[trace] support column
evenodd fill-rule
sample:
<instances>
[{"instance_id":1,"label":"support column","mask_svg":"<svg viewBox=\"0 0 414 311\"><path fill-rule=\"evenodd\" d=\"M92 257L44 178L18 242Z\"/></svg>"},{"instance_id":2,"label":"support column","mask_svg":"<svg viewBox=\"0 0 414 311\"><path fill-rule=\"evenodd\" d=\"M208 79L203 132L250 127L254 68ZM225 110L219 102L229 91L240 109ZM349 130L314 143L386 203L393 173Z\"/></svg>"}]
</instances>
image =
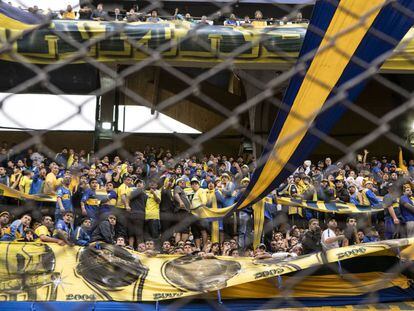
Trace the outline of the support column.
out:
<instances>
[{"instance_id":1,"label":"support column","mask_svg":"<svg viewBox=\"0 0 414 311\"><path fill-rule=\"evenodd\" d=\"M102 141L111 140L113 133L118 131L118 107L120 98L118 89L114 88L115 84L115 80L111 77L100 71L100 84L102 90L109 90L97 98L96 107L95 124L94 147L96 153L102 146L101 145ZM113 70L117 70L114 66Z\"/></svg>"},{"instance_id":2,"label":"support column","mask_svg":"<svg viewBox=\"0 0 414 311\"><path fill-rule=\"evenodd\" d=\"M273 123L277 110L272 108L273 106L269 101L264 101L249 109L249 117L250 131L261 138L262 140L266 141L269 132ZM261 82L264 86L273 79L277 77L278 72L273 70L244 70L240 69L236 70L236 74L240 73L241 71L247 75L239 74L244 87L247 101L255 97L265 90L253 83L248 79L248 75ZM253 156L257 159L261 154L263 150L263 145L252 141L253 152ZM284 84L281 88L286 86Z\"/></svg>"}]
</instances>

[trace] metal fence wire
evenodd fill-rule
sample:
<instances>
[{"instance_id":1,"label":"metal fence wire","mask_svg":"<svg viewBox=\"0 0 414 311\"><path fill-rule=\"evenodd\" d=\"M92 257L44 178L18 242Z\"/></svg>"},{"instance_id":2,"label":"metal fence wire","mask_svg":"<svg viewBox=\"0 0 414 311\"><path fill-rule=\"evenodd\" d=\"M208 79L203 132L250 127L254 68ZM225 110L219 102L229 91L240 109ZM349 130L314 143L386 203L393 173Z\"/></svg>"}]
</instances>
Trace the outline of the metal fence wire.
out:
<instances>
[{"instance_id":1,"label":"metal fence wire","mask_svg":"<svg viewBox=\"0 0 414 311\"><path fill-rule=\"evenodd\" d=\"M410 29L401 42L380 27L372 26L373 16L388 8L412 22L414 15L410 1L374 0L364 15L341 4L352 1L289 1L212 1L197 4L167 1L104 3L102 12L97 2L88 2L58 11L38 10L21 0L13 3L0 2L1 121L0 174L0 235L0 301L89 301L91 305L79 304L75 309L100 308L94 300L141 302L121 305L126 309L240 309L315 308L412 309L412 272L409 245L413 233L414 206L411 189L414 185L413 134L413 43ZM263 216L250 203L220 218L191 214L200 200L209 208L226 208L245 199L244 191L253 191L250 182L269 171L263 168L273 156L273 162L291 173L263 193ZM232 271L216 258L229 262L231 256L243 266L239 273L250 273L245 263L272 260L298 261L292 273L234 284L229 281L202 289L209 272L226 278ZM325 50L340 59L345 58L363 70L342 84L329 84L323 71L309 71L309 64ZM320 143L311 150L302 150L309 157L298 165L292 157L265 153L275 144L282 114L299 123L277 142L281 147L302 139L304 131ZM298 76L327 98L322 107L294 110L288 102L286 89ZM370 62L340 43L342 38L362 31L394 49L386 49ZM37 102L26 95L24 109L51 126L32 128L32 118L21 118L21 112L10 106L23 94L30 94L41 101L50 94L60 97L49 111L38 114ZM150 289L151 269L159 269L169 285L181 295L191 290L179 282L195 284L193 295L146 298L146 290L163 293L159 284ZM354 18L331 38L322 23L314 22L312 11L316 5L325 6L327 23L335 18L333 12ZM138 274L133 295L121 297L107 291ZM51 277L52 269L44 266L50 251L58 267L77 265L74 271ZM343 257L351 244L353 259L331 262L326 249L344 247ZM316 125L316 121L335 110L344 112L331 128ZM298 57L302 43L311 37L326 43L321 48L312 49ZM71 295L75 275L85 283L91 295ZM93 130L64 130L62 126L78 117ZM384 242L392 248L371 256L358 256L371 249L369 245ZM129 262L124 250L141 258L149 270ZM306 266L303 260L319 251L321 265ZM182 269L189 257L195 263L200 257L208 262L190 270ZM162 115L166 115L198 131L188 134ZM168 262L161 267L160 261L184 257L170 270L172 280L168 278ZM97 269L108 264L112 279L102 280ZM166 129L167 134L148 133L156 122ZM344 213L338 210L350 205L367 212ZM139 106L149 108L148 118L132 109ZM91 97L95 116L84 116ZM41 291L48 277L54 281L47 293ZM62 115L59 105L71 106L72 112ZM34 247L41 241L50 243L42 251ZM60 305L44 304L40 308L55 310ZM37 252L43 253L44 262L36 263ZM351 95L358 86L361 94L355 98ZM69 249L89 249L81 254ZM74 95L88 95L84 102ZM83 259L92 265L73 263Z\"/></svg>"}]
</instances>

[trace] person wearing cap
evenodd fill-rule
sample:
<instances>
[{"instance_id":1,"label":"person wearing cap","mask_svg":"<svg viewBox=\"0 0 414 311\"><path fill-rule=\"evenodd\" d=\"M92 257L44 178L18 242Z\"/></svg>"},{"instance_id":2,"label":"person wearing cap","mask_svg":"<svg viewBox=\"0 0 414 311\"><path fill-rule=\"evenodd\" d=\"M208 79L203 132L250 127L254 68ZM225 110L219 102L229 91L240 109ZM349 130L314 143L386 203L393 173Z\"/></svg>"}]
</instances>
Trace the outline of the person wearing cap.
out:
<instances>
[{"instance_id":1,"label":"person wearing cap","mask_svg":"<svg viewBox=\"0 0 414 311\"><path fill-rule=\"evenodd\" d=\"M321 239L321 243L324 251L331 249L340 247L339 246L339 241L341 241L345 238L344 235L340 235L336 236L335 231L337 227L337 222L335 218L331 217L332 218L328 219L327 225L327 229L326 229L322 232Z\"/></svg>"},{"instance_id":2,"label":"person wearing cap","mask_svg":"<svg viewBox=\"0 0 414 311\"><path fill-rule=\"evenodd\" d=\"M350 200L350 196L348 191L344 186L344 181L342 176L338 176L335 180L336 203L337 202L343 202L348 203Z\"/></svg>"},{"instance_id":3,"label":"person wearing cap","mask_svg":"<svg viewBox=\"0 0 414 311\"><path fill-rule=\"evenodd\" d=\"M91 219L85 217L82 221L81 225L76 228L73 233L72 240L74 241L75 245L82 246L86 246L90 243L91 238L89 233L91 228L92 222L91 224Z\"/></svg>"},{"instance_id":4,"label":"person wearing cap","mask_svg":"<svg viewBox=\"0 0 414 311\"><path fill-rule=\"evenodd\" d=\"M201 237L202 239L203 245L206 245L208 237L207 235L206 224L203 225L202 221L195 214L198 212L195 210L193 216L193 220L191 224L191 231L193 234L196 246L201 250ZM200 188L200 182L195 176L191 181L191 187L194 193L192 200L192 208L194 209L205 207L207 206L207 190Z\"/></svg>"},{"instance_id":5,"label":"person wearing cap","mask_svg":"<svg viewBox=\"0 0 414 311\"><path fill-rule=\"evenodd\" d=\"M7 228L10 221L10 213L8 211L4 211L0 213L0 238L2 237L6 229Z\"/></svg>"},{"instance_id":6,"label":"person wearing cap","mask_svg":"<svg viewBox=\"0 0 414 311\"><path fill-rule=\"evenodd\" d=\"M232 172L234 172L234 179L236 184L240 184L242 179L244 178L248 178L250 179L249 167L245 164L240 167L237 161L233 161L232 168L233 169Z\"/></svg>"},{"instance_id":7,"label":"person wearing cap","mask_svg":"<svg viewBox=\"0 0 414 311\"><path fill-rule=\"evenodd\" d=\"M366 179L364 183L364 187L361 192L361 205L370 206L375 206L379 204L379 200L378 199L373 191L374 188L372 180Z\"/></svg>"}]
</instances>

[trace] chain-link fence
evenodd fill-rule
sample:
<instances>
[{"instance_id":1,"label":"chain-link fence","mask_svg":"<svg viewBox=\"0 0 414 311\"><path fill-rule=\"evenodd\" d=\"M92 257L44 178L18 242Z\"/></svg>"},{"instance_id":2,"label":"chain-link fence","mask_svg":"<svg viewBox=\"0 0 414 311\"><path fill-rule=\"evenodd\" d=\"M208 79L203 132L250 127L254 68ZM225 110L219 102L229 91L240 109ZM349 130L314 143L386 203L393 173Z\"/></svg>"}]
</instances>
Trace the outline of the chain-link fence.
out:
<instances>
[{"instance_id":1,"label":"chain-link fence","mask_svg":"<svg viewBox=\"0 0 414 311\"><path fill-rule=\"evenodd\" d=\"M277 1L243 1L177 2L171 1L83 3L54 10L28 5L24 0L11 3L0 2L0 65L2 77L0 179L2 193L0 219L1 239L0 300L38 301L156 301L122 306L129 309L144 308L270 309L296 307L360 305L364 308L392 308L411 309L412 287L410 247L414 217L412 144L414 129L412 114L413 33L408 26L414 17L410 1L370 1L365 6L348 1ZM235 276L255 272L256 279L233 282ZM335 56L338 69L324 66ZM88 290L73 291L75 281ZM402 40L394 29L406 29ZM295 108L305 97L310 103ZM95 303L78 309L99 308ZM194 211L207 206L205 214ZM165 133L153 133L159 126ZM63 271L66 264L75 271ZM335 261L329 256L336 249Z\"/></svg>"}]
</instances>

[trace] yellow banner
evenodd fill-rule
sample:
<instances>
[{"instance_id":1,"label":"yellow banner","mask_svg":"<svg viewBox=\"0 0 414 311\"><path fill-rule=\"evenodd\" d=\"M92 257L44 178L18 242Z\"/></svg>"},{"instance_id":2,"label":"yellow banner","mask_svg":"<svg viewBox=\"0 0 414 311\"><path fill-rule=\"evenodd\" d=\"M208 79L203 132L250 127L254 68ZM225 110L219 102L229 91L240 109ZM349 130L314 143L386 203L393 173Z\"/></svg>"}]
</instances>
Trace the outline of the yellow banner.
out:
<instances>
[{"instance_id":1,"label":"yellow banner","mask_svg":"<svg viewBox=\"0 0 414 311\"><path fill-rule=\"evenodd\" d=\"M146 59L156 50L160 52L164 61L177 66L184 66L211 67L229 57L234 57L234 64L244 68L271 68L286 69L295 63L304 39L308 24L294 24L258 28L246 27L212 26L197 27L193 24L186 22L137 23L53 20L49 27L36 28L32 25L17 21L0 13L0 49L9 41L12 48L7 47L7 52L0 54L0 59L8 61L20 62L22 60L12 54L16 53L24 57L27 62L42 64L48 64L70 59L72 63L80 63L85 61L77 57L79 44L84 46L86 52L85 56L93 58L101 62L133 63ZM413 31L410 31L398 47L395 54L383 65L383 69L405 71L414 69L414 64L409 60L414 51Z\"/></svg>"},{"instance_id":2,"label":"yellow banner","mask_svg":"<svg viewBox=\"0 0 414 311\"><path fill-rule=\"evenodd\" d=\"M298 257L287 260L273 259L256 260L246 257L241 258L225 257L204 258L196 255L177 256L173 255L159 255L151 257L113 245L103 244L80 247L59 246L55 244L12 242L0 242L0 301L120 301L156 301L205 294L222 290L224 299L238 297L238 290L250 290L250 294L244 297L262 297L266 294L255 289L255 284L262 285L257 288L263 288L263 280L289 274L298 271L331 263L368 256L390 256L395 258L396 254L414 242L414 239L402 239L356 245ZM393 286L408 287L408 282L402 278L389 283L383 282L382 286ZM266 295L271 297L278 294L271 288ZM339 290L330 295L348 295ZM331 276L337 280L341 278Z\"/></svg>"}]
</instances>

